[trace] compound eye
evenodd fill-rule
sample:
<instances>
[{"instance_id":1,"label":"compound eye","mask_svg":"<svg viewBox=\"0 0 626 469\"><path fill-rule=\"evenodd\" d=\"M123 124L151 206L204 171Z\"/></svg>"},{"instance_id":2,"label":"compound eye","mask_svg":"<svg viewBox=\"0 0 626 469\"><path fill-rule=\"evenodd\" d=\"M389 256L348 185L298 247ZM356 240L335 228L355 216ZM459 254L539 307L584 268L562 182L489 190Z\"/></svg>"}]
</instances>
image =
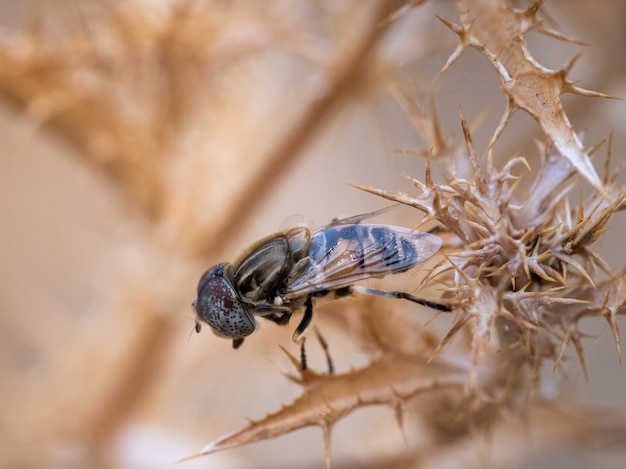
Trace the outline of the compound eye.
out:
<instances>
[{"instance_id":1,"label":"compound eye","mask_svg":"<svg viewBox=\"0 0 626 469\"><path fill-rule=\"evenodd\" d=\"M199 319L209 324L218 335L236 339L244 338L254 332L256 324L253 318L247 311L231 283L224 270L224 264L219 264L208 271L204 274L198 286L198 295L194 308Z\"/></svg>"}]
</instances>

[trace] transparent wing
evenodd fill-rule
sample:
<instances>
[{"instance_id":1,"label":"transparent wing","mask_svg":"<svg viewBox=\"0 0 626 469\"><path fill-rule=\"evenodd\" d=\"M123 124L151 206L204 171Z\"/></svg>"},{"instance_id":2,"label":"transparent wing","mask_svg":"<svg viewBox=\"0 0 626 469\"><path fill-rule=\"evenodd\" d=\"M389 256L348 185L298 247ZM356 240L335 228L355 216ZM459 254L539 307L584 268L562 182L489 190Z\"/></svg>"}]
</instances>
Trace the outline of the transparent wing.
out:
<instances>
[{"instance_id":1,"label":"transparent wing","mask_svg":"<svg viewBox=\"0 0 626 469\"><path fill-rule=\"evenodd\" d=\"M360 224L364 220L376 217L393 209L398 207L400 204L395 202L395 204L387 206L377 210L370 212L342 218L335 218L330 223L321 230L325 230L332 227L342 225L347 225Z\"/></svg>"},{"instance_id":2,"label":"transparent wing","mask_svg":"<svg viewBox=\"0 0 626 469\"><path fill-rule=\"evenodd\" d=\"M414 231L407 228L378 224L340 224L320 229L312 233L308 258L295 267L288 279L286 288L280 294L286 298L294 298L325 290L335 290L368 278L382 277L386 274L404 272L434 255L441 246L441 239L435 235Z\"/></svg>"}]
</instances>

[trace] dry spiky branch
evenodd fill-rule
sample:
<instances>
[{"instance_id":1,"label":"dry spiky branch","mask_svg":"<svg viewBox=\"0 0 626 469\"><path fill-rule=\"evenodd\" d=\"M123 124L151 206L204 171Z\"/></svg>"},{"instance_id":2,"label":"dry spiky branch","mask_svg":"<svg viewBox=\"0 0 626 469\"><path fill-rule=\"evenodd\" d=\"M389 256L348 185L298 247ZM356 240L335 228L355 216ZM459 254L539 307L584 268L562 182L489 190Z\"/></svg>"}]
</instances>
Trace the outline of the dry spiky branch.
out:
<instances>
[{"instance_id":1,"label":"dry spiky branch","mask_svg":"<svg viewBox=\"0 0 626 469\"><path fill-rule=\"evenodd\" d=\"M562 34L545 28L537 15L541 0L522 12L506 2L460 1L456 2L462 26L441 20L460 37L460 44L440 73L454 63L468 46L478 49L497 70L507 101L505 112L491 139L484 157L476 155L469 128L461 113L465 148L453 149L448 159L455 158L445 184L434 183L429 166L424 182L411 178L416 191L408 194L354 186L426 213L424 221L437 220L452 236L446 257L421 284L437 281L447 287L446 297L454 300L455 324L441 341L438 352L461 330L471 330L470 363L467 381L470 391L466 403L476 391L481 405L469 405L471 417L465 432L478 422L487 400L509 408L521 395L528 394L529 384L541 382L538 374L543 361L550 358L558 368L568 345L573 345L587 377L579 320L599 313L606 317L616 342L619 360L621 351L616 315L622 313L621 275L612 273L592 245L603 235L612 216L622 208L626 194L607 174L601 181L561 105L560 95L567 92L598 97L609 97L577 88L567 77L574 60L563 71L551 71L537 64L525 46L525 34L532 29L572 42ZM341 404L347 402L340 394L306 387L303 397L282 410L209 444L199 455L268 438L272 438L308 424L324 427L328 467L331 425L347 412ZM500 170L493 163L492 148L516 109L524 109L538 121L549 143L542 147L542 162L526 192L519 192L520 170L532 171L528 162L522 157L511 158ZM393 404L408 397L396 390L419 373L399 373L403 380L385 379L387 391L370 391L374 379L343 385L358 396L356 403L362 406L377 403ZM576 172L588 180L596 190L575 208L570 207L570 194ZM323 389L333 389L334 381L365 376L376 369L377 361L345 376L322 379ZM445 159L445 147L440 124L433 119L432 131L434 152ZM499 379L479 379L481 365L488 357ZM394 356L386 365L385 370L401 369L401 360ZM399 95L405 108L413 108L410 98ZM410 113L419 124L422 113L418 110ZM322 398L322 410L308 400ZM441 383L435 367L431 379ZM599 272L610 277L599 281ZM417 352L410 359L419 360ZM493 352L507 350L498 356Z\"/></svg>"},{"instance_id":2,"label":"dry spiky branch","mask_svg":"<svg viewBox=\"0 0 626 469\"><path fill-rule=\"evenodd\" d=\"M336 423L363 406L391 406L400 427L419 426L427 441L409 442L403 453L375 458L377 466L440 467L455 457L473 461L478 440L487 441L486 459L503 466L526 459L533 452L563 444L624 443L626 419L569 404L561 406L543 392L541 371L547 362L560 372L573 348L586 375L594 376L585 361L587 337L582 321L593 317L607 323L621 361L619 318L625 314L624 269L614 270L596 247L626 203L626 194L608 160L600 177L591 161L597 146L587 148L560 101L564 92L596 98L609 96L578 87L569 77L578 55L559 71L542 66L527 49L526 34L532 30L575 45L581 45L543 20L540 0L521 10L504 0L455 0L459 20L439 18L460 40L437 77L452 73L469 47L479 52L494 68L507 104L482 156L474 145L469 125L461 112L462 142L447 136L451 125L440 123L433 100L429 113L392 77L397 60L386 55L398 37L415 49L411 18L431 15L414 7L426 2L348 2L342 7L315 2L230 3L173 1L169 7L149 12L141 2L93 2L97 11L77 9L69 28L41 14L26 32L7 37L0 47L0 95L38 126L46 126L70 144L81 163L112 184L125 212L140 215L140 246L116 283L119 296L108 312L122 327L94 331L84 337L54 338L54 351L43 349L46 366L96 370L69 394L31 394L5 413L9 422L26 422L12 432L21 436L38 427L42 447L55 448L59 426L84 453L82 462L118 466L112 444L152 399L163 413L180 400L173 413L181 415L179 367L187 367L197 390L208 382L229 392L225 370L236 367L234 355L203 350L190 364L177 361L189 322L180 319L190 300L182 297L197 280L197 273L216 258L281 179L348 104L389 89L429 149L425 178L410 178L411 192L357 187L416 209L415 222L436 222L446 243L442 255L419 283L413 279L407 289L442 293L441 300L454 308L425 325L394 310L401 307L357 298L349 306L356 315L329 314L348 344L360 344L369 359L365 366L332 375L305 370L287 377L299 386L301 395L280 409L208 444L199 455L277 437L310 425L323 428L327 467L331 464L331 431ZM517 109L531 115L546 138L539 146L540 162L496 150ZM262 109L257 96L270 92L282 69L275 64L292 66L296 92L284 91L290 110ZM35 402L52 401L51 408L64 408L80 390L82 399L71 407L76 418L51 426L50 411L37 414ZM55 450L24 453L13 448L1 460L10 466L37 467ZM211 408L191 411L215 432L224 431L211 396ZM223 367L198 379L195 367L214 360ZM178 391L167 399L158 393L173 380ZM592 186L585 196L574 193L582 179ZM518 435L532 433L532 443ZM441 27L433 14L426 20ZM195 432L205 438L207 427Z\"/></svg>"}]
</instances>

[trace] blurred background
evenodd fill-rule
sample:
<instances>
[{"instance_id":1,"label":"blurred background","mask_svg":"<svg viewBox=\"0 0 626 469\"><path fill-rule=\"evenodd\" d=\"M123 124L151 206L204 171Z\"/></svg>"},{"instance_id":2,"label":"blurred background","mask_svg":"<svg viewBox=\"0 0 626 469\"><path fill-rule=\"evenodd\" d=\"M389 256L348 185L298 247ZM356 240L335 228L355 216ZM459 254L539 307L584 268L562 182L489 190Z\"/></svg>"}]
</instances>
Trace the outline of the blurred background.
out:
<instances>
[{"instance_id":1,"label":"blurred background","mask_svg":"<svg viewBox=\"0 0 626 469\"><path fill-rule=\"evenodd\" d=\"M215 262L235 259L248 245L298 219L319 227L337 216L369 212L386 205L385 201L347 186L350 182L391 190L411 191L403 173L423 179L424 159L415 154L428 149L408 115L393 97L399 87L428 112L433 101L448 137L460 140L459 106L472 124L478 154L484 151L506 105L498 80L485 58L470 49L444 74L432 82L458 41L436 17L457 20L451 2L432 1L404 13L392 26L377 28L399 2L351 1L134 1L0 2L0 142L0 466L10 468L168 468L217 437L279 408L299 395L299 389L280 375L291 366L278 345L298 353L289 329L266 324L237 351L205 329L196 336L191 305L199 276ZM583 47L530 33L529 50L546 68L561 69L576 53L583 53L569 76L585 88L626 97L626 9L623 0L598 2L551 0L543 8L550 26L587 45ZM591 334L585 343L590 380L585 382L576 358L565 363L566 374L547 373L547 384L580 402L605 408L625 407L626 371L618 363L610 330L605 322L585 324ZM362 409L339 423L333 434L333 460L337 467L364 467L406 447L389 408ZM281 438L187 462L175 467L257 468L324 467L322 431L309 428ZM623 167L626 121L624 102L564 95L564 108L589 147L613 133L613 167ZM493 150L497 162L521 153L533 163L543 133L529 116L518 111ZM340 372L363 364L367 357L328 317L339 308L327 307L316 317ZM622 467L615 452L581 453L565 447L562 451L517 462L521 467ZM624 265L623 222L618 216L599 249L617 270ZM383 221L412 227L420 221L415 211L399 209L384 215ZM310 366L324 370L324 359L317 347L310 347ZM601 169L606 152L604 147L593 161Z\"/></svg>"}]
</instances>

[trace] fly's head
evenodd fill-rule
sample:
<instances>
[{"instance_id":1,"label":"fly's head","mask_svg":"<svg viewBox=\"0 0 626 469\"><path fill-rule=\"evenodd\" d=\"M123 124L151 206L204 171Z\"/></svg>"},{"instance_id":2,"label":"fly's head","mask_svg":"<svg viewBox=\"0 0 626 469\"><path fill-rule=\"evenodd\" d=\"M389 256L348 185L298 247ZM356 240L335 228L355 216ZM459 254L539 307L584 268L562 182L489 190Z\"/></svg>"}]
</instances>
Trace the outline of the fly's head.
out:
<instances>
[{"instance_id":1,"label":"fly's head","mask_svg":"<svg viewBox=\"0 0 626 469\"><path fill-rule=\"evenodd\" d=\"M234 344L241 343L245 337L253 333L256 326L255 320L246 308L236 291L232 279L232 268L230 264L223 263L210 268L200 279L197 290L199 295L192 305L197 316L196 331L200 331L200 321L205 322L210 325L214 332L218 335L233 339Z\"/></svg>"}]
</instances>

